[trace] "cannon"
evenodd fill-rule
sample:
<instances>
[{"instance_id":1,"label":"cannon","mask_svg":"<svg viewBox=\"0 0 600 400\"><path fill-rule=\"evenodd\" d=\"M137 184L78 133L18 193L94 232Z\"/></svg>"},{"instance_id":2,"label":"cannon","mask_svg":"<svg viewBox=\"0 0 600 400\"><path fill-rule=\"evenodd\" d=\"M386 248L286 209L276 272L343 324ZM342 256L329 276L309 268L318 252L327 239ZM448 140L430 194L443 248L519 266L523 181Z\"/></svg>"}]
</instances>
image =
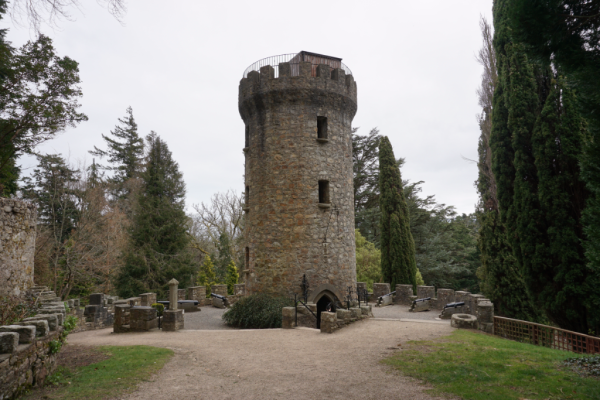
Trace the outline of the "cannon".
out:
<instances>
[{"instance_id":1,"label":"cannon","mask_svg":"<svg viewBox=\"0 0 600 400\"><path fill-rule=\"evenodd\" d=\"M426 297L428 298L425 298L413 300L410 311L412 312L427 311L430 309L430 305L429 301L431 300L431 297Z\"/></svg>"},{"instance_id":2,"label":"cannon","mask_svg":"<svg viewBox=\"0 0 600 400\"><path fill-rule=\"evenodd\" d=\"M431 300L431 297L426 297L428 298L417 299L413 301L413 304L420 303L418 302L423 302Z\"/></svg>"},{"instance_id":3,"label":"cannon","mask_svg":"<svg viewBox=\"0 0 600 400\"><path fill-rule=\"evenodd\" d=\"M396 292L394 291L392 292L378 297L378 300L377 305L380 306L384 306L388 305L392 303L392 297Z\"/></svg>"},{"instance_id":4,"label":"cannon","mask_svg":"<svg viewBox=\"0 0 600 400\"><path fill-rule=\"evenodd\" d=\"M460 306L464 306L466 304L463 302L456 302L452 303L449 303L444 306L444 309L449 308L455 308Z\"/></svg>"},{"instance_id":5,"label":"cannon","mask_svg":"<svg viewBox=\"0 0 600 400\"><path fill-rule=\"evenodd\" d=\"M229 307L229 303L227 299L227 297L213 293L211 293L211 297L213 297L217 301L213 300L213 307L220 308L224 308Z\"/></svg>"}]
</instances>

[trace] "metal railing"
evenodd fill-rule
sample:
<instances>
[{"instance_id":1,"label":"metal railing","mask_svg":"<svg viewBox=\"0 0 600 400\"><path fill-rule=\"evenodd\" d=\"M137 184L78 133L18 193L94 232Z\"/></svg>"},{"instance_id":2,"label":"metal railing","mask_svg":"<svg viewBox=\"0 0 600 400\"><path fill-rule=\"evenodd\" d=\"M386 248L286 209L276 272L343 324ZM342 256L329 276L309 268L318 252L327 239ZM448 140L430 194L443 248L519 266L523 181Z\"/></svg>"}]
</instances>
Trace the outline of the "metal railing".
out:
<instances>
[{"instance_id":1,"label":"metal railing","mask_svg":"<svg viewBox=\"0 0 600 400\"><path fill-rule=\"evenodd\" d=\"M299 66L300 62L312 62L311 76L315 77L318 64L325 64L329 65L331 69L340 68L344 71L346 75L352 75L351 70L346 65L341 62L341 59L304 52L297 53L278 55L265 58L258 61L249 66L244 72L243 77L246 78L249 72L254 71L260 72L260 68L268 65L273 67L275 71L275 78L279 77L279 63L288 62L291 64L291 76L298 76L300 70Z\"/></svg>"},{"instance_id":2,"label":"metal railing","mask_svg":"<svg viewBox=\"0 0 600 400\"><path fill-rule=\"evenodd\" d=\"M554 349L586 354L595 354L600 353L600 338L562 329L540 324L519 320L495 316L494 319L494 334L504 338Z\"/></svg>"}]
</instances>

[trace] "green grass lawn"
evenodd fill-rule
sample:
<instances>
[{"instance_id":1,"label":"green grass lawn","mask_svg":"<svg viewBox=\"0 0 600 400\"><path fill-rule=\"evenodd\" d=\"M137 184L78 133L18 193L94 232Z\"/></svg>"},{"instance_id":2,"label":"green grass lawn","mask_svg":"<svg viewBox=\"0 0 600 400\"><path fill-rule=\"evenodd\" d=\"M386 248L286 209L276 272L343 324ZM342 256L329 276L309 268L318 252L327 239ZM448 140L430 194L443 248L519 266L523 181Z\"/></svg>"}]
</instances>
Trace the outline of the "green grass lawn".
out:
<instances>
[{"instance_id":1,"label":"green grass lawn","mask_svg":"<svg viewBox=\"0 0 600 400\"><path fill-rule=\"evenodd\" d=\"M522 399L600 399L600 379L592 377L581 377L561 364L564 359L575 357L574 353L560 351L512 341L484 334L462 330L455 330L451 336L433 341L414 341L402 344L403 349L384 361L398 369L405 375L420 379L432 385L434 394L452 394L467 399L495 400Z\"/></svg>"},{"instance_id":2,"label":"green grass lawn","mask_svg":"<svg viewBox=\"0 0 600 400\"><path fill-rule=\"evenodd\" d=\"M98 348L104 353L111 357L100 362L77 368L73 371L64 368L60 369L49 379L60 386L59 390L53 391L49 398L72 399L86 399L86 400L111 398L134 390L138 383L149 379L152 374L160 370L173 354L172 350L147 346L105 346Z\"/></svg>"}]
</instances>

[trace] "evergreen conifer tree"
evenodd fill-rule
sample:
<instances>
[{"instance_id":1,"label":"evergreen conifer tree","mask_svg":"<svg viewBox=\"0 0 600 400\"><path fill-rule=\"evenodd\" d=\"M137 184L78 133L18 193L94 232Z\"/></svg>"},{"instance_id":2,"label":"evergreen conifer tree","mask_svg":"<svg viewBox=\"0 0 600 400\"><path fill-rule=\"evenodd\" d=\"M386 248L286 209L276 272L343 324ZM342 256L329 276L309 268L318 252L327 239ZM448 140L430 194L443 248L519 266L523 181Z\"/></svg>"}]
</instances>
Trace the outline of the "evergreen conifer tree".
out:
<instances>
[{"instance_id":1,"label":"evergreen conifer tree","mask_svg":"<svg viewBox=\"0 0 600 400\"><path fill-rule=\"evenodd\" d=\"M578 162L582 152L583 126L568 89L564 86L560 88L550 67L532 63L527 57L524 46L511 39L507 9L509 0L497 0L494 5L494 21L496 29L494 47L498 56L499 83L494 94L493 105L491 146L493 155L493 168L498 187L498 197L502 222L528 291L537 306L551 321L564 328L584 333L599 326L594 322L591 304L598 303L598 295L591 288L598 285L597 273L585 267L583 259L581 215L587 195L581 184Z\"/></svg>"},{"instance_id":2,"label":"evergreen conifer tree","mask_svg":"<svg viewBox=\"0 0 600 400\"><path fill-rule=\"evenodd\" d=\"M238 284L239 274L237 268L234 261L232 260L231 260L227 267L227 271L226 282L228 290L228 294L233 295L234 293L234 285Z\"/></svg>"},{"instance_id":3,"label":"evergreen conifer tree","mask_svg":"<svg viewBox=\"0 0 600 400\"><path fill-rule=\"evenodd\" d=\"M107 150L102 150L95 146L93 151L89 153L101 157L108 157L108 162L112 165L103 167L116 172L111 180L115 185L115 196L119 198L127 197L128 191L124 186L127 181L138 176L142 166L144 151L144 143L142 138L138 134L137 129L137 125L133 116L132 108L128 107L126 111L127 115L123 118L119 118L120 125L115 126L114 130L110 132L114 139L109 136L103 134L102 136L108 146Z\"/></svg>"},{"instance_id":4,"label":"evergreen conifer tree","mask_svg":"<svg viewBox=\"0 0 600 400\"><path fill-rule=\"evenodd\" d=\"M393 153L392 146L387 137L381 137L379 148L380 207L381 213L380 227L381 237L381 268L384 281L390 283L392 288L397 284L411 284L416 291L416 270L414 241L411 233L408 209L404 196L400 171Z\"/></svg>"},{"instance_id":5,"label":"evergreen conifer tree","mask_svg":"<svg viewBox=\"0 0 600 400\"><path fill-rule=\"evenodd\" d=\"M157 292L160 296L164 295L167 282L173 278L177 279L183 287L187 286L194 271L191 254L187 250L188 240L187 229L188 219L184 211L185 187L178 165L173 159L166 143L153 131L147 138L148 152L145 164L145 169L141 174L142 187L135 206L129 233L129 245L124 254L124 265L118 277L116 286L120 296L125 297L135 296L145 292Z\"/></svg>"}]
</instances>

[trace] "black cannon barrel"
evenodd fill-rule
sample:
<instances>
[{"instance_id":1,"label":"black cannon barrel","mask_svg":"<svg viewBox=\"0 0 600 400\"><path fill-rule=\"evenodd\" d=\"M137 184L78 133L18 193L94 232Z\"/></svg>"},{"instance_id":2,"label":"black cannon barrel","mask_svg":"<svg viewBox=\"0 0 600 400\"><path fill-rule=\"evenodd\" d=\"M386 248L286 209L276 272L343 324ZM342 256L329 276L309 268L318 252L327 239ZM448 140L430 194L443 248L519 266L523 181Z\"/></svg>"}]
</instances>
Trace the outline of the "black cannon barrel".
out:
<instances>
[{"instance_id":1,"label":"black cannon barrel","mask_svg":"<svg viewBox=\"0 0 600 400\"><path fill-rule=\"evenodd\" d=\"M226 296L225 298L224 296L212 293L211 292L211 296L214 297L218 298L222 300L226 300Z\"/></svg>"},{"instance_id":2,"label":"black cannon barrel","mask_svg":"<svg viewBox=\"0 0 600 400\"><path fill-rule=\"evenodd\" d=\"M415 303L427 301L431 300L431 297L426 298L418 299L417 299L412 302Z\"/></svg>"},{"instance_id":3,"label":"black cannon barrel","mask_svg":"<svg viewBox=\"0 0 600 400\"><path fill-rule=\"evenodd\" d=\"M379 297L380 299L384 297L393 295L397 292L394 291L393 292L385 294Z\"/></svg>"},{"instance_id":4,"label":"black cannon barrel","mask_svg":"<svg viewBox=\"0 0 600 400\"><path fill-rule=\"evenodd\" d=\"M465 303L463 302L455 302L453 303L449 303L444 306L444 310L446 308L454 308L465 305Z\"/></svg>"}]
</instances>

